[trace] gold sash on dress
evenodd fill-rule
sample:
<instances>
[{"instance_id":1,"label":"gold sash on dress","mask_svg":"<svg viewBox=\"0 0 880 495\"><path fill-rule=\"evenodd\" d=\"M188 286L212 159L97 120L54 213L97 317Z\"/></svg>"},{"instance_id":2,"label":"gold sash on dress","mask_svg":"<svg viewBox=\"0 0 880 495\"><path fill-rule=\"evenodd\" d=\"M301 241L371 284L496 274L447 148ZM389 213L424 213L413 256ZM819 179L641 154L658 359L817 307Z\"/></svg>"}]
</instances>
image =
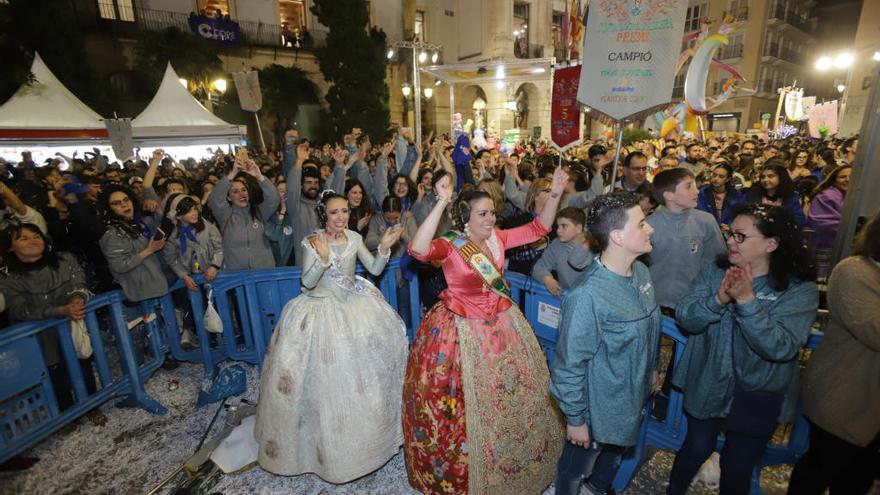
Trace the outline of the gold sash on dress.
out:
<instances>
[{"instance_id":1,"label":"gold sash on dress","mask_svg":"<svg viewBox=\"0 0 880 495\"><path fill-rule=\"evenodd\" d=\"M501 273L494 263L478 246L465 236L459 234L458 232L452 231L442 237L449 242L455 250L472 270L478 275L485 285L495 293L513 302L510 290Z\"/></svg>"}]
</instances>

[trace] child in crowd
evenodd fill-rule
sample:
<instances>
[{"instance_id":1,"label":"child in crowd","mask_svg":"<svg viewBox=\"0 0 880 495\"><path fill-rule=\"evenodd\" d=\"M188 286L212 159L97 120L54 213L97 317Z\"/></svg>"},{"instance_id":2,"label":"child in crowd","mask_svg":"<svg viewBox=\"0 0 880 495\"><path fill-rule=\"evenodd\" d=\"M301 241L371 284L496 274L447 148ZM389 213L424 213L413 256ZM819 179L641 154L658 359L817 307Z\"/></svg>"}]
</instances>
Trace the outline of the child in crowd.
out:
<instances>
[{"instance_id":1,"label":"child in crowd","mask_svg":"<svg viewBox=\"0 0 880 495\"><path fill-rule=\"evenodd\" d=\"M651 235L654 231L645 219L636 193L616 192L598 197L591 206L588 221L589 231L601 253L577 282L563 302L559 338L553 363L550 389L566 419L566 442L557 467L556 494L578 494L582 479L588 479L590 494L607 494L616 473L624 450L636 444L641 420L641 413L652 387L657 381L656 367L658 354L660 314L654 299L654 290L649 271L636 257L652 251Z\"/></svg>"},{"instance_id":2,"label":"child in crowd","mask_svg":"<svg viewBox=\"0 0 880 495\"><path fill-rule=\"evenodd\" d=\"M223 244L220 232L214 224L202 218L199 198L182 194L176 194L169 197L169 205L166 217L174 226L162 251L163 258L177 277L182 280L189 290L200 290L193 277L203 273L205 283L213 283L223 263ZM174 308L178 315L178 323L181 327L181 344L185 347L193 347L195 343L190 326L184 324L185 316L182 309Z\"/></svg>"},{"instance_id":3,"label":"child in crowd","mask_svg":"<svg viewBox=\"0 0 880 495\"><path fill-rule=\"evenodd\" d=\"M173 223L174 227L163 250L163 257L170 268L184 283L191 291L199 288L192 277L204 273L205 282L213 283L223 262L223 251L221 234L216 226L202 217L198 198L182 194L172 196L167 217Z\"/></svg>"},{"instance_id":4,"label":"child in crowd","mask_svg":"<svg viewBox=\"0 0 880 495\"><path fill-rule=\"evenodd\" d=\"M553 240L532 269L532 277L545 285L548 291L557 297L561 297L563 291L571 288L593 259L584 234L584 228L586 216L581 209L574 207L567 207L559 211L556 218L556 227L557 238Z\"/></svg>"},{"instance_id":5,"label":"child in crowd","mask_svg":"<svg viewBox=\"0 0 880 495\"><path fill-rule=\"evenodd\" d=\"M711 214L696 209L698 193L693 174L687 168L676 168L659 172L653 182L654 197L663 206L647 218L656 233L652 238L654 248L650 256L651 277L656 283L656 301L668 313L674 312L677 303L687 292L692 281L704 266L726 252L726 248L719 226Z\"/></svg>"},{"instance_id":6,"label":"child in crowd","mask_svg":"<svg viewBox=\"0 0 880 495\"><path fill-rule=\"evenodd\" d=\"M656 231L652 239L654 248L650 255L649 263L652 280L656 283L656 300L663 314L674 318L677 303L689 290L691 283L703 267L711 263L720 255L726 253L726 247L718 224L711 214L697 209L699 191L690 169L680 167L659 172L653 182L654 197L663 206L648 217L648 222ZM665 418L672 368L674 360L670 359L662 389L656 400L653 415L659 419Z\"/></svg>"}]
</instances>

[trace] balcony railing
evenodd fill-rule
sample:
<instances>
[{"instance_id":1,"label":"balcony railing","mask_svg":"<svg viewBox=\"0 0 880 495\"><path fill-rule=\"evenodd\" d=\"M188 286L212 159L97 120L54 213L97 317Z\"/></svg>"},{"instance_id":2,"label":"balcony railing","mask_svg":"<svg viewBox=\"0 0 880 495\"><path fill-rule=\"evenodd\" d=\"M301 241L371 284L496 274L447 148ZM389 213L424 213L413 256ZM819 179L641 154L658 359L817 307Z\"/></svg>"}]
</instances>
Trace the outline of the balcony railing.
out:
<instances>
[{"instance_id":1,"label":"balcony railing","mask_svg":"<svg viewBox=\"0 0 880 495\"><path fill-rule=\"evenodd\" d=\"M783 22L791 25L807 33L813 33L813 25L808 18L802 16L791 10L787 11L784 5L778 5L770 12L769 19L777 19Z\"/></svg>"},{"instance_id":2,"label":"balcony railing","mask_svg":"<svg viewBox=\"0 0 880 495\"><path fill-rule=\"evenodd\" d=\"M726 46L721 52L720 57L722 60L726 59L737 58L742 57L743 51L743 44L739 43L738 44L730 45Z\"/></svg>"},{"instance_id":3,"label":"balcony railing","mask_svg":"<svg viewBox=\"0 0 880 495\"><path fill-rule=\"evenodd\" d=\"M782 49L780 53L779 58L780 58L794 64L799 65L803 65L805 62L805 56L802 54L790 49Z\"/></svg>"},{"instance_id":4,"label":"balcony railing","mask_svg":"<svg viewBox=\"0 0 880 495\"><path fill-rule=\"evenodd\" d=\"M249 21L239 21L231 20L239 25L242 43L252 45L281 47L285 46L281 25ZM141 29L156 31L170 27L174 27L186 32L190 32L189 15L184 13L147 9L138 9L137 21ZM289 32L287 47L292 48L311 48L311 42L307 35L299 40L300 47L295 47L294 32Z\"/></svg>"},{"instance_id":5,"label":"balcony railing","mask_svg":"<svg viewBox=\"0 0 880 495\"><path fill-rule=\"evenodd\" d=\"M518 41L514 41L514 56L521 59L540 58L544 58L544 45L532 43L528 44Z\"/></svg>"},{"instance_id":6,"label":"balcony railing","mask_svg":"<svg viewBox=\"0 0 880 495\"><path fill-rule=\"evenodd\" d=\"M142 29L153 31L159 31L169 27L175 27L185 32L190 31L188 14L183 13L157 10L147 9L139 9L137 13L137 22Z\"/></svg>"}]
</instances>

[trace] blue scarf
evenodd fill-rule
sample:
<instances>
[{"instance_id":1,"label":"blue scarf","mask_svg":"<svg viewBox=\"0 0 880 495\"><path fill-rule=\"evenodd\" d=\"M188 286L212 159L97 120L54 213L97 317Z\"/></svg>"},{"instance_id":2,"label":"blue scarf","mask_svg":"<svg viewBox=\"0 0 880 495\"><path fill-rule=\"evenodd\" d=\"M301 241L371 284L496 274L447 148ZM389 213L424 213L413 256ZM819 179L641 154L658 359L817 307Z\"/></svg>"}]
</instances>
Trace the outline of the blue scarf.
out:
<instances>
[{"instance_id":1,"label":"blue scarf","mask_svg":"<svg viewBox=\"0 0 880 495\"><path fill-rule=\"evenodd\" d=\"M152 236L152 231L148 225L144 221L140 215L136 213L133 218L135 223L140 226L143 232L144 237L150 239Z\"/></svg>"},{"instance_id":2,"label":"blue scarf","mask_svg":"<svg viewBox=\"0 0 880 495\"><path fill-rule=\"evenodd\" d=\"M178 229L180 242L181 254L185 253L187 249L187 244L188 240L194 242L198 244L194 231L195 227L195 224L192 224L186 227L179 227Z\"/></svg>"}]
</instances>

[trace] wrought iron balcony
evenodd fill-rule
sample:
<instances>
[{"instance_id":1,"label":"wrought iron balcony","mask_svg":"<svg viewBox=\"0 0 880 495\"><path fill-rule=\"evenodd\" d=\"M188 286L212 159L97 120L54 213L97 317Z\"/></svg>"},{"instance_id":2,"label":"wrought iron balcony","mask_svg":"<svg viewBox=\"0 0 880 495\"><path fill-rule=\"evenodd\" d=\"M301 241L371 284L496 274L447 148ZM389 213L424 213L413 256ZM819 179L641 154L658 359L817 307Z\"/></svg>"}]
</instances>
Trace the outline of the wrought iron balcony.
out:
<instances>
[{"instance_id":1,"label":"wrought iron balcony","mask_svg":"<svg viewBox=\"0 0 880 495\"><path fill-rule=\"evenodd\" d=\"M283 34L281 25L260 22L246 21L238 21L232 18L231 22L238 24L242 43L248 45L312 49L310 37L306 36L297 36L293 30ZM170 27L174 27L186 32L191 32L190 16L184 13L149 9L138 9L136 17L138 25L141 29L156 31Z\"/></svg>"}]
</instances>

